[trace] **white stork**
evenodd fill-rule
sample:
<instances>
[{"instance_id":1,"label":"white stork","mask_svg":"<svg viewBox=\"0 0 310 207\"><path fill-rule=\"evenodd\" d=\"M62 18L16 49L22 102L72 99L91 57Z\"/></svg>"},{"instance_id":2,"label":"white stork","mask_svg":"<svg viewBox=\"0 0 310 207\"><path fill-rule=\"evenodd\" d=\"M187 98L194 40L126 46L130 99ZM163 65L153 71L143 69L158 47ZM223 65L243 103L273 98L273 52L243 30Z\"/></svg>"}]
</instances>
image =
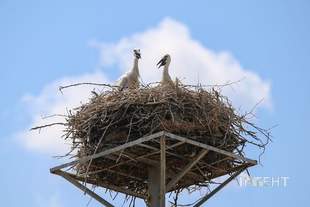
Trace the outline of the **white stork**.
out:
<instances>
[{"instance_id":1,"label":"white stork","mask_svg":"<svg viewBox=\"0 0 310 207\"><path fill-rule=\"evenodd\" d=\"M169 71L168 71L171 60L171 58L169 54L166 54L157 64L158 68L161 68L159 67L164 66L163 73L162 77L161 84L165 86L175 86L175 85L171 78L169 74Z\"/></svg>"},{"instance_id":2,"label":"white stork","mask_svg":"<svg viewBox=\"0 0 310 207\"><path fill-rule=\"evenodd\" d=\"M134 61L132 70L123 75L120 79L119 84L119 88L120 90L129 89L135 89L139 87L139 76L140 76L139 72L138 61L141 57L140 49L135 49L134 51L133 49L134 55Z\"/></svg>"}]
</instances>

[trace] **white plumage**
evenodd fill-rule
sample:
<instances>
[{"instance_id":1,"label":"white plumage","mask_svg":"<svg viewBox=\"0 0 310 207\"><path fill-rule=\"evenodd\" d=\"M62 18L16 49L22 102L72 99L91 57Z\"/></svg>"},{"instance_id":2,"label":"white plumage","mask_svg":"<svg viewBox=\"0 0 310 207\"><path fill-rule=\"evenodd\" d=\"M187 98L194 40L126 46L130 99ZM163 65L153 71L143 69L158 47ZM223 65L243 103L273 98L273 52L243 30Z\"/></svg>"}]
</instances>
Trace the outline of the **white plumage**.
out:
<instances>
[{"instance_id":1,"label":"white plumage","mask_svg":"<svg viewBox=\"0 0 310 207\"><path fill-rule=\"evenodd\" d=\"M159 69L162 66L164 66L163 73L162 77L161 84L165 86L172 86L174 87L175 85L171 78L169 74L169 67L171 60L171 58L169 54L166 54L157 64Z\"/></svg>"},{"instance_id":2,"label":"white plumage","mask_svg":"<svg viewBox=\"0 0 310 207\"><path fill-rule=\"evenodd\" d=\"M121 77L119 81L119 86L120 90L129 89L135 89L139 87L139 75L140 77L139 71L138 62L141 57L141 54L139 49L135 50L133 50L134 54L134 61L132 70L128 72Z\"/></svg>"}]
</instances>

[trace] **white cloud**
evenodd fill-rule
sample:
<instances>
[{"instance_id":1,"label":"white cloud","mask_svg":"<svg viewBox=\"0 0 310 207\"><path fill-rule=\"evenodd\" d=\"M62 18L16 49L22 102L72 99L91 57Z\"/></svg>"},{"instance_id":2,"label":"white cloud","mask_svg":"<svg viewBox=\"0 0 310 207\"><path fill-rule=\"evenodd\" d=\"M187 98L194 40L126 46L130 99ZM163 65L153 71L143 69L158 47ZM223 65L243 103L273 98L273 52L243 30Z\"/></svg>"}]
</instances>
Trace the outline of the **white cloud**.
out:
<instances>
[{"instance_id":1,"label":"white cloud","mask_svg":"<svg viewBox=\"0 0 310 207\"><path fill-rule=\"evenodd\" d=\"M235 81L243 79L243 81L231 87L224 88L223 93L231 98L236 107L242 106L246 109L251 107L264 98L264 102L260 105L267 107L271 105L270 83L262 79L259 75L252 71L243 68L235 58L228 52L215 52L207 48L191 37L188 28L183 24L172 19L166 18L157 26L140 33L137 33L122 39L115 43L102 43L94 41L90 44L100 50L100 64L106 68L112 66L116 66L122 72L131 67L132 61L132 48L140 48L142 53L142 57L140 66L141 70L141 76L145 82L155 82L161 79L161 70L155 68L156 63L165 53L169 53L172 58L170 73L174 77L178 77L184 84L197 84L198 81L203 84L222 84L228 81ZM57 92L60 85L81 82L109 82L104 74L99 72L61 79L46 85L39 95L28 95L23 98L31 110L32 116L32 120L29 126L23 131L18 133L19 140L29 149L41 152L46 152L51 154L68 152L70 146L65 144L62 138L64 128L60 126L55 126L44 129L39 134L37 130L29 132L29 128L47 123L63 121L62 117L55 117L51 119L42 120L41 116L55 114L66 114L66 110L79 105L87 100L93 87L78 87L66 90L64 96Z\"/></svg>"},{"instance_id":2,"label":"white cloud","mask_svg":"<svg viewBox=\"0 0 310 207\"><path fill-rule=\"evenodd\" d=\"M186 25L172 19L166 18L157 26L149 29L143 32L134 34L120 40L116 43L109 44L92 41L91 46L99 48L101 55L101 64L105 67L116 64L123 72L132 66L132 48L140 48L142 53L142 58L140 64L141 76L144 82L155 82L161 79L161 70L156 69L156 64L165 53L169 53L172 58L172 62L170 66L170 73L172 77L177 77L186 84L195 84L199 83L208 85L221 84L242 80L241 82L232 87L227 87L223 89L223 93L232 99L233 103L238 107L241 106L245 109L252 107L262 99L264 99L260 106L271 106L270 83L262 79L259 75L252 71L243 68L235 58L228 51L216 52L211 50L192 38Z\"/></svg>"},{"instance_id":3,"label":"white cloud","mask_svg":"<svg viewBox=\"0 0 310 207\"><path fill-rule=\"evenodd\" d=\"M17 134L18 138L27 149L43 152L55 155L56 154L62 154L67 153L70 149L69 143L66 143L62 137L64 128L64 126L58 125L42 129L43 130L28 131L32 127L39 126L55 122L64 122L64 117L53 117L46 119L42 119L43 116L58 114L67 114L67 110L74 108L87 101L90 96L90 92L93 88L93 86L74 87L66 89L62 95L58 89L61 86L82 82L102 82L107 83L108 81L102 73L97 72L92 74L87 74L75 77L60 79L62 80L57 80L45 86L38 96L27 95L23 98L24 102L28 105L29 111L32 115L32 122L25 130Z\"/></svg>"}]
</instances>

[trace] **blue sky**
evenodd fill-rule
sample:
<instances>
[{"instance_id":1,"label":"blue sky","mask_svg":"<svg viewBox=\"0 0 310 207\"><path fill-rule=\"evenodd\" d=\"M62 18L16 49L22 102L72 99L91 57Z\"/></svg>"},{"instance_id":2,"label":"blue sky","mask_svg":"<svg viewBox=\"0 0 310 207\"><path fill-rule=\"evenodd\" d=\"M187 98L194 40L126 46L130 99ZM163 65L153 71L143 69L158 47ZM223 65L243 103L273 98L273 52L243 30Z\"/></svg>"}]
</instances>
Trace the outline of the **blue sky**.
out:
<instances>
[{"instance_id":1,"label":"blue sky","mask_svg":"<svg viewBox=\"0 0 310 207\"><path fill-rule=\"evenodd\" d=\"M69 77L79 77L84 74L103 73L105 78L113 81L123 72L120 54L112 54L112 59L119 64L109 65L101 58L107 49L102 47L103 43L114 43L107 48L115 51L115 45L121 45L120 39L127 38L129 42L139 42L131 35L139 33L141 38L146 30L158 27L168 16L174 26L187 28L190 33L190 40L198 41L205 50L217 55L224 51L229 53L233 60L238 62L242 71L251 71L259 80L257 84L243 85L253 88L251 92L260 91L259 87L268 85L271 89L264 94L270 95L271 106L262 107L257 111L258 123L265 128L278 124L273 131L274 140L263 157L263 166L254 167L251 171L254 176L289 176L288 187L273 188L269 187L257 188L250 187L241 189L231 188L225 189L209 201L209 206L229 206L233 205L246 206L305 206L310 200L307 192L310 182L307 178L309 167L307 163L309 141L308 137L310 94L310 64L309 60L310 54L310 3L306 0L288 1L199 1L184 3L177 1L91 1L16 1L0 0L0 62L2 97L0 104L0 149L1 162L0 193L3 206L48 206L52 207L85 206L89 199L62 179L49 174L49 168L62 161L52 158L52 154L25 147L23 142L16 138L18 133L27 129L35 119L31 113L40 113L35 107L36 100L42 97L44 88L58 80ZM240 98L246 101L248 96L243 94ZM92 201L90 206L99 206L96 202ZM30 96L32 101L25 101L25 97Z\"/></svg>"}]
</instances>

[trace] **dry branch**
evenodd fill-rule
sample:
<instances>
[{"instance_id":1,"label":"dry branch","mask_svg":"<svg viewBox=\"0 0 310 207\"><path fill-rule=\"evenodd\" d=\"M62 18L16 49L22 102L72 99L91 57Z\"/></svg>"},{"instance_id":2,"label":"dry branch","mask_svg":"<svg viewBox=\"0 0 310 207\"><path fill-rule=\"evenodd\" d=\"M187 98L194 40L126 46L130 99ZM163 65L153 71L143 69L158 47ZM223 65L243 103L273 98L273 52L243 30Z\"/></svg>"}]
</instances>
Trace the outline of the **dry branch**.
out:
<instances>
[{"instance_id":1,"label":"dry branch","mask_svg":"<svg viewBox=\"0 0 310 207\"><path fill-rule=\"evenodd\" d=\"M243 156L246 144L254 145L259 149L263 150L270 139L269 131L256 126L247 119L247 114L243 115L238 114L227 98L223 96L214 88L207 89L201 85L193 86L179 85L175 88L163 87L159 85L155 86L149 84L138 89L120 91L108 84L96 84L107 87L101 94L95 94L88 103L82 105L66 116L66 123L58 123L32 128L37 129L58 124L62 124L66 126L64 138L72 140L72 146L77 152L76 157L80 158L98 153L132 141L138 138L162 131L166 131L175 134ZM77 175L83 175L85 179L93 180L110 185L116 186L147 197L147 162L140 162L142 158L160 162L157 150L150 153L150 150L159 148L157 142L150 142L147 148L142 145L130 148L113 155L92 160L86 163L74 165ZM237 168L240 163L224 155L211 152L200 160L198 165L192 169L172 187L172 191L179 192L183 189L191 189L195 190L212 183L212 178L224 174L233 168ZM177 145L167 151L167 183L171 180L171 176L178 173L199 153L200 149L192 145L171 143ZM93 83L80 83L59 88L61 89L81 85ZM131 198L130 205L134 204L134 198ZM194 184L195 188L188 188ZM177 205L177 201L173 202Z\"/></svg>"}]
</instances>

